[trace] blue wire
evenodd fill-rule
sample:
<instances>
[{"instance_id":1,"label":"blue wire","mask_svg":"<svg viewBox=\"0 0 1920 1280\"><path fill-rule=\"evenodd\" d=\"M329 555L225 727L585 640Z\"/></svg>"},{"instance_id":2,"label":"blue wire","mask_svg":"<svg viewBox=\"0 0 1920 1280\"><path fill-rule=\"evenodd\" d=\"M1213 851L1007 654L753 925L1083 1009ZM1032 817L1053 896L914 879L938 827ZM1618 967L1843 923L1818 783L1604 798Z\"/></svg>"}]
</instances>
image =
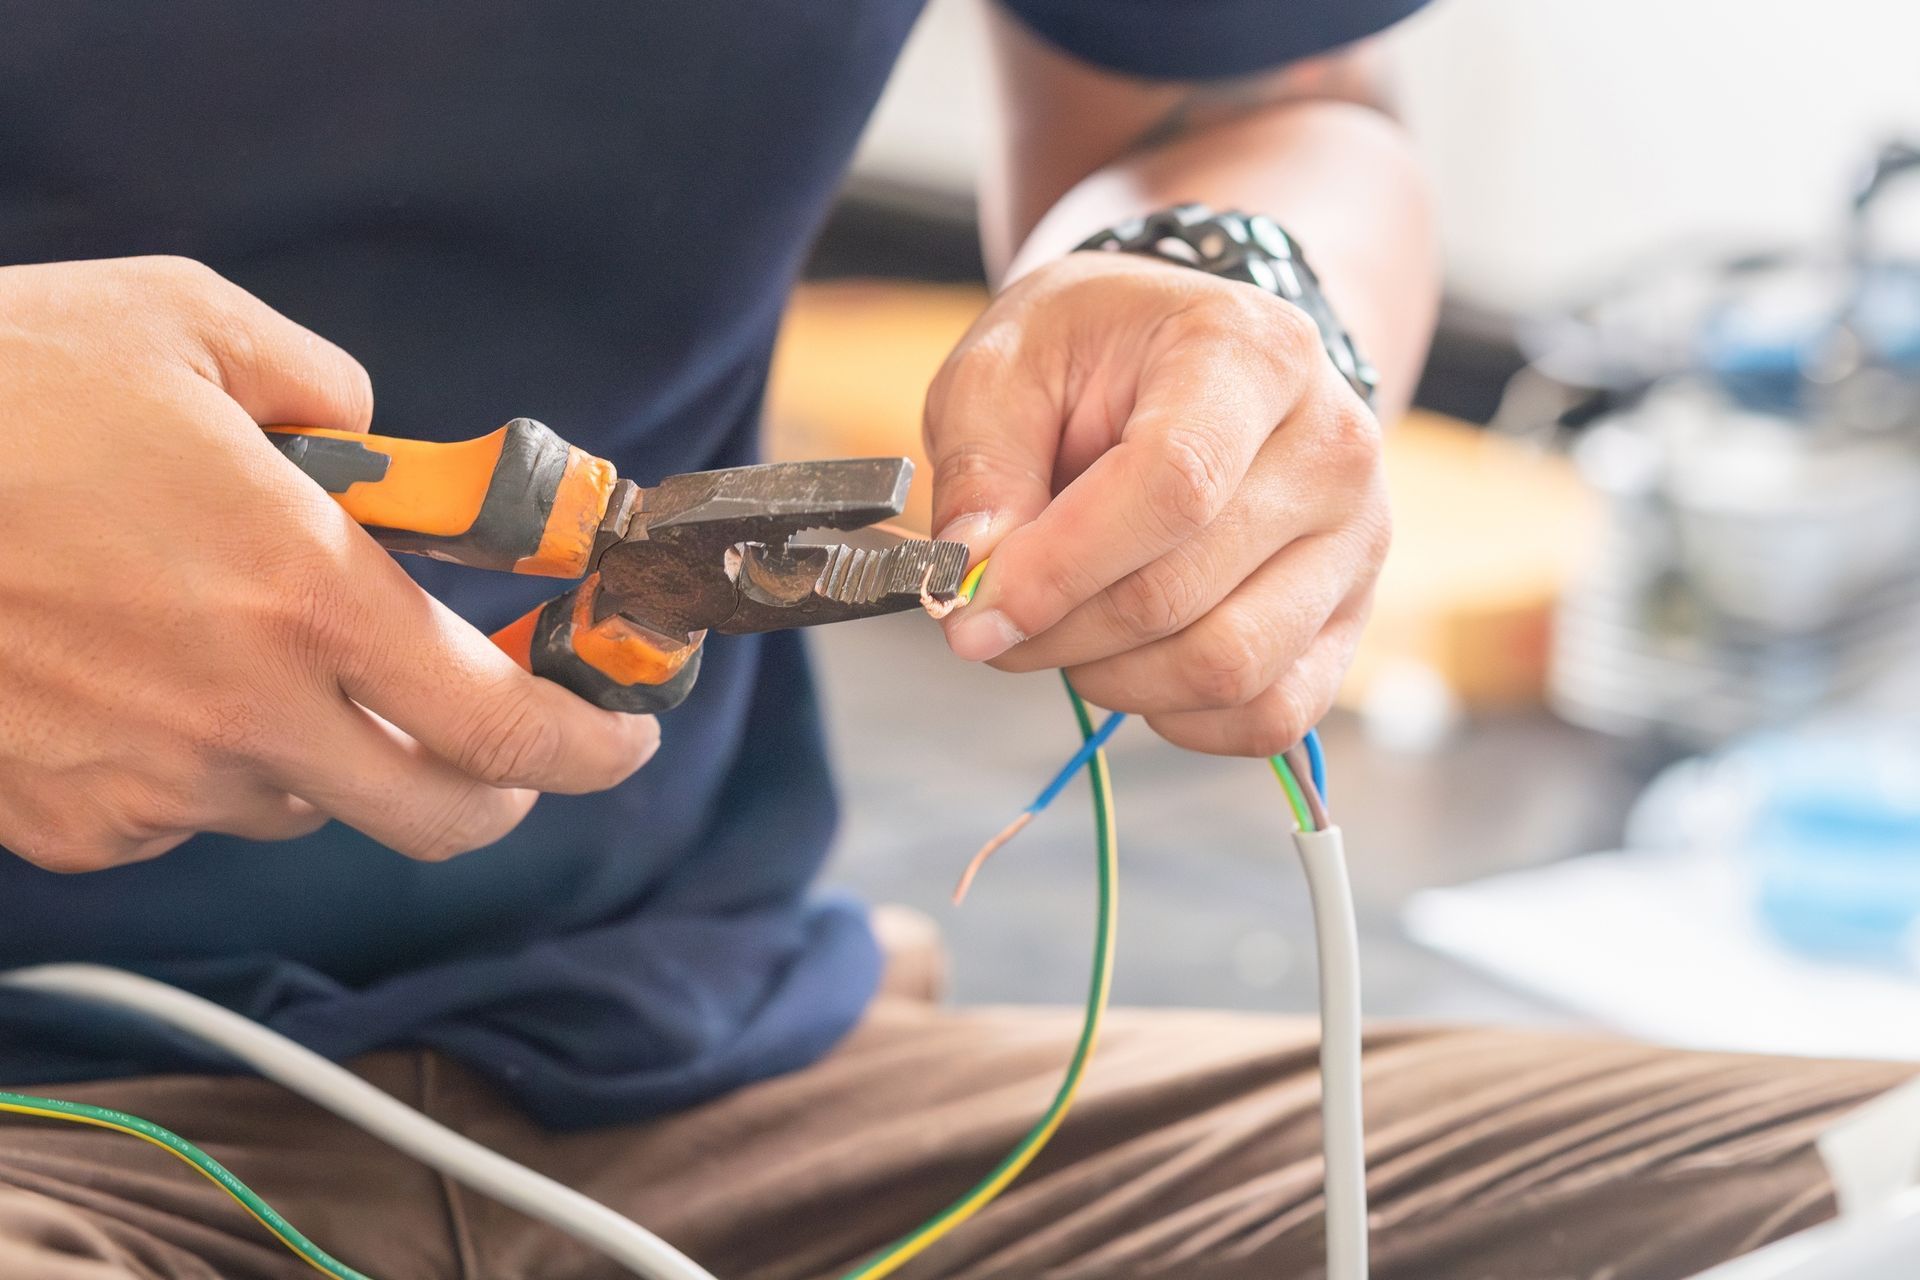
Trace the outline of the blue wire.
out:
<instances>
[{"instance_id":1,"label":"blue wire","mask_svg":"<svg viewBox=\"0 0 1920 1280\"><path fill-rule=\"evenodd\" d=\"M1076 774L1085 767L1096 751L1102 747L1127 717L1126 713L1114 712L1083 744L1079 751L1074 755L1028 807L1027 812L1036 814L1052 803Z\"/></svg>"},{"instance_id":2,"label":"blue wire","mask_svg":"<svg viewBox=\"0 0 1920 1280\"><path fill-rule=\"evenodd\" d=\"M1316 730L1309 730L1303 740L1309 761L1312 781L1323 803L1327 801L1328 794L1324 753Z\"/></svg>"},{"instance_id":3,"label":"blue wire","mask_svg":"<svg viewBox=\"0 0 1920 1280\"><path fill-rule=\"evenodd\" d=\"M1027 812L1038 813L1050 805L1127 718L1127 713L1113 712L1061 769L1028 807ZM1309 730L1302 741L1308 756L1313 785L1324 802L1327 797L1326 769L1323 747L1316 731Z\"/></svg>"}]
</instances>

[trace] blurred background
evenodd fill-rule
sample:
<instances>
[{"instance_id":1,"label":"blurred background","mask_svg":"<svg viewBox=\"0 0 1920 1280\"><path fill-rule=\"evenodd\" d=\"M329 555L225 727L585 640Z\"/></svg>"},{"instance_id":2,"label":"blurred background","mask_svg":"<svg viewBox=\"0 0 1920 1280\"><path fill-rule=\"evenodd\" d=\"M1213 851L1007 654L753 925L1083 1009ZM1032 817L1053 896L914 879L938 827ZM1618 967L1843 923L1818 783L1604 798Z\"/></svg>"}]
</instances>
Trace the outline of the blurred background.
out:
<instances>
[{"instance_id":1,"label":"blurred background","mask_svg":"<svg viewBox=\"0 0 1920 1280\"><path fill-rule=\"evenodd\" d=\"M1595 1024L1681 1044L1920 1057L1920 302L1920 7L1906 1L1443 0L1389 36L1402 108L1434 175L1449 261L1448 296L1417 411L1388 445L1399 532L1367 645L1328 725L1332 800L1355 862L1372 1014ZM1030 799L1078 738L1056 680L964 667L916 615L815 636L847 809L835 877L869 899L917 906L940 921L961 1000L1077 1000L1091 939L1093 852L1083 790L1069 794L997 861L963 912L945 903L967 854ZM770 449L778 456L913 452L924 385L984 300L971 182L993 122L978 0L932 0L787 319L769 406ZM1280 793L1261 763L1182 755L1132 723L1113 746L1124 874L1118 999L1311 1011L1313 945Z\"/></svg>"}]
</instances>

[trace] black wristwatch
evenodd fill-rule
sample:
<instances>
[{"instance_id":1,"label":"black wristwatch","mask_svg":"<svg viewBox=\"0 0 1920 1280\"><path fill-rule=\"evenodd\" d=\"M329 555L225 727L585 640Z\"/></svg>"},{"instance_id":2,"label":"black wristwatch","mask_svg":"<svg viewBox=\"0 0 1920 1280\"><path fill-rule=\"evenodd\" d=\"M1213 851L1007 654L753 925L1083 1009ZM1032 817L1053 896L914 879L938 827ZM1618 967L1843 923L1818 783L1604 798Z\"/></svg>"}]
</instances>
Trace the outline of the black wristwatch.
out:
<instances>
[{"instance_id":1,"label":"black wristwatch","mask_svg":"<svg viewBox=\"0 0 1920 1280\"><path fill-rule=\"evenodd\" d=\"M1295 240L1267 216L1213 211L1204 206L1191 204L1165 209L1096 234L1078 246L1078 250L1103 250L1132 253L1193 267L1213 275L1252 284L1300 307L1314 320L1334 366L1362 398L1372 404L1378 376L1334 314Z\"/></svg>"}]
</instances>

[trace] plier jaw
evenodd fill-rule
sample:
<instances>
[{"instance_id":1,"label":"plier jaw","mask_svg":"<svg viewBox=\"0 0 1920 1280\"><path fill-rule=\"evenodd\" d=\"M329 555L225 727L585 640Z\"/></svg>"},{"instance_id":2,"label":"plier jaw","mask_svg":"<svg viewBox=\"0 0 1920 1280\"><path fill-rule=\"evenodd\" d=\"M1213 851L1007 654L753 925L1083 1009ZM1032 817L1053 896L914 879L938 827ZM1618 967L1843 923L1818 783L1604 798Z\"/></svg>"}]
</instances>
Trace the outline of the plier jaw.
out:
<instances>
[{"instance_id":1,"label":"plier jaw","mask_svg":"<svg viewBox=\"0 0 1920 1280\"><path fill-rule=\"evenodd\" d=\"M609 504L611 518L626 522L598 555L602 615L616 612L670 640L686 642L703 630L742 634L825 624L883 615L954 598L966 569L967 549L963 543L908 540L880 549L819 542L796 543L792 539L814 531L854 531L901 514L912 478L912 462L898 457L778 463L672 476L650 489L636 490L624 516L615 511L620 495Z\"/></svg>"},{"instance_id":2,"label":"plier jaw","mask_svg":"<svg viewBox=\"0 0 1920 1280\"><path fill-rule=\"evenodd\" d=\"M670 476L648 489L618 480L609 494L585 581L525 618L524 665L604 707L631 712L667 711L685 699L697 679L705 635L758 633L879 616L956 598L967 567L968 547L958 542L904 540L880 549L794 539L818 531L855 531L901 514L910 484L913 464L905 457L776 463Z\"/></svg>"},{"instance_id":3,"label":"plier jaw","mask_svg":"<svg viewBox=\"0 0 1920 1280\"><path fill-rule=\"evenodd\" d=\"M706 633L757 633L874 617L955 599L967 568L968 547L960 542L905 540L881 549L792 540L814 531L857 531L902 512L913 466L905 457L778 463L672 476L648 489L621 480L610 496L588 578L577 588L543 607L530 639L529 666L603 706L626 711L661 711L679 705L696 679Z\"/></svg>"}]
</instances>

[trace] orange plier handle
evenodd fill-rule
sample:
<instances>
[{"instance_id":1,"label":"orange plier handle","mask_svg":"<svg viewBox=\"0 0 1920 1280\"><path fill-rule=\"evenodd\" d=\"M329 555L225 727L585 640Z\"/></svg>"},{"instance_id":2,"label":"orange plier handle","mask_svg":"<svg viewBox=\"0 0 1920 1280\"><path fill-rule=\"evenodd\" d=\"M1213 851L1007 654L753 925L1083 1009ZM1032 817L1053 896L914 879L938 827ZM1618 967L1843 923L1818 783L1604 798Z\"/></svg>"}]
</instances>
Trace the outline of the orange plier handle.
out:
<instances>
[{"instance_id":1,"label":"orange plier handle","mask_svg":"<svg viewBox=\"0 0 1920 1280\"><path fill-rule=\"evenodd\" d=\"M519 417L488 435L461 442L442 443L302 427L268 427L268 435L281 453L330 493L349 515L387 548L489 570L587 580L496 632L492 640L525 668L610 709L634 712L666 710L684 699L698 673L699 637L686 644L650 633L614 612L598 609L599 579L590 571L618 482L613 464L572 446L540 422Z\"/></svg>"}]
</instances>

